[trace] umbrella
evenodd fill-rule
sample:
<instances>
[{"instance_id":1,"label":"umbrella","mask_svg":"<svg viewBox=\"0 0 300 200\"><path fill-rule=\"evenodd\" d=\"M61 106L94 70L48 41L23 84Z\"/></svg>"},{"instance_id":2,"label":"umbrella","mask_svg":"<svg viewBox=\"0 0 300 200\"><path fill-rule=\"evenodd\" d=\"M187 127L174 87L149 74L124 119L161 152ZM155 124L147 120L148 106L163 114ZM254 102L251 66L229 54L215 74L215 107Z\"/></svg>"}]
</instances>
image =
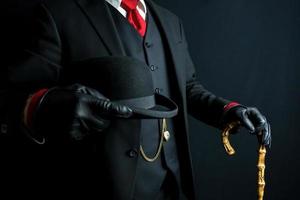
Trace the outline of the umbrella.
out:
<instances>
[{"instance_id":1,"label":"umbrella","mask_svg":"<svg viewBox=\"0 0 300 200\"><path fill-rule=\"evenodd\" d=\"M266 149L264 145L260 144L258 151L258 158L257 169L258 167L257 180L258 186L257 188L258 200L263 200L265 184L265 163ZM231 131L241 125L240 124L239 122L231 122L233 123L229 123L225 128L222 133L222 141L225 149L228 155L230 155L230 156L235 154L235 150L234 149L231 145L229 140L229 136Z\"/></svg>"}]
</instances>

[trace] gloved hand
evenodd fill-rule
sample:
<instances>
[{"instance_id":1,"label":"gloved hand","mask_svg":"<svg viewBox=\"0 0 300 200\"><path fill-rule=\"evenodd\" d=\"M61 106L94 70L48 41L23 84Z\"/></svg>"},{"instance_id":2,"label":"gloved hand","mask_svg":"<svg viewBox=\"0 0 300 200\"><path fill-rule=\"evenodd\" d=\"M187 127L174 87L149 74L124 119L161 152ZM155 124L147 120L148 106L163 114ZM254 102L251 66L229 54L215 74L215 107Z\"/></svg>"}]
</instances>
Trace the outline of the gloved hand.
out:
<instances>
[{"instance_id":1,"label":"gloved hand","mask_svg":"<svg viewBox=\"0 0 300 200\"><path fill-rule=\"evenodd\" d=\"M70 86L53 88L49 90L41 100L33 116L33 126L34 132L41 134L53 135L56 132L63 132L69 134L62 136L55 136L58 137L67 137L76 140L81 140L88 134L94 132L100 132L109 126L110 119L117 117L120 118L129 118L132 114L132 110L126 106L120 105L112 102L94 89L79 84L75 84Z\"/></svg>"},{"instance_id":2,"label":"gloved hand","mask_svg":"<svg viewBox=\"0 0 300 200\"><path fill-rule=\"evenodd\" d=\"M247 107L240 105L239 105L230 109L224 113L223 120L223 124L225 125L233 121L239 121L241 125L247 129L252 134L257 135L261 143L262 144L268 147L271 147L271 130L270 125L267 121L265 116L264 116L259 112L257 108L251 107Z\"/></svg>"}]
</instances>

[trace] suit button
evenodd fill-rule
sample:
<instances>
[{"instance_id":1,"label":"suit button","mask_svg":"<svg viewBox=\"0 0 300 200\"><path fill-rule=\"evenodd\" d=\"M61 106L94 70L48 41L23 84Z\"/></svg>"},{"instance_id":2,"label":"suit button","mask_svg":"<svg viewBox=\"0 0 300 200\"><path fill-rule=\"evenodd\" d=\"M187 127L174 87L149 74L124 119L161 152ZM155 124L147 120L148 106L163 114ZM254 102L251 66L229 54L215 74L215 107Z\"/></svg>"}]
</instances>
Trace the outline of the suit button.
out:
<instances>
[{"instance_id":1,"label":"suit button","mask_svg":"<svg viewBox=\"0 0 300 200\"><path fill-rule=\"evenodd\" d=\"M0 132L3 134L7 134L8 130L8 128L7 124L1 124L0 128Z\"/></svg>"},{"instance_id":2,"label":"suit button","mask_svg":"<svg viewBox=\"0 0 300 200\"><path fill-rule=\"evenodd\" d=\"M130 149L127 153L127 155L131 158L136 158L138 156L138 152L137 149Z\"/></svg>"}]
</instances>

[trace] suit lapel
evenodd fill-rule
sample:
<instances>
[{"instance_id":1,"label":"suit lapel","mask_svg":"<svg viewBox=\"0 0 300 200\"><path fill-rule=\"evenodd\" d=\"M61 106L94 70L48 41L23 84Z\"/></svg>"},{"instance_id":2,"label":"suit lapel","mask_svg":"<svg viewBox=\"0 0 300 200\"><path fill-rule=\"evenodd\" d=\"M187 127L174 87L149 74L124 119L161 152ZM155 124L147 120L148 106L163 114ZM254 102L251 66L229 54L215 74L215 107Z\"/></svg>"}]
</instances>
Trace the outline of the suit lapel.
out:
<instances>
[{"instance_id":1,"label":"suit lapel","mask_svg":"<svg viewBox=\"0 0 300 200\"><path fill-rule=\"evenodd\" d=\"M106 4L105 0L76 0L78 4L82 10L89 20L92 25L95 29L103 43L104 43L111 55L126 55L125 51L118 33L113 19ZM182 73L176 63L175 58L177 53L176 51L174 34L167 30L172 30L172 25L162 14L162 12L159 12L159 7L155 3L150 0L146 0L147 4L151 10L155 18L158 22L162 29L162 34L166 39L168 46L170 50L173 63L175 67L176 76L179 84L180 91L182 92L184 91L183 84L184 80L183 79Z\"/></svg>"},{"instance_id":2,"label":"suit lapel","mask_svg":"<svg viewBox=\"0 0 300 200\"><path fill-rule=\"evenodd\" d=\"M161 27L163 32L162 31L162 36L164 36L165 37L171 53L172 61L175 67L176 78L177 78L181 94L183 97L184 85L185 87L182 71L181 72L179 67L176 61L175 63L177 53L176 50L175 44L176 40L173 33L168 30L173 30L172 28L172 24L169 23L171 22L164 17L160 11L159 13L159 8L153 1L149 0L147 0L148 6L151 10L155 18L156 20L157 18L158 23Z\"/></svg>"},{"instance_id":3,"label":"suit lapel","mask_svg":"<svg viewBox=\"0 0 300 200\"><path fill-rule=\"evenodd\" d=\"M89 20L93 27L94 27L100 38L107 48L111 55L125 55L125 51L123 46L122 45L120 38L116 29L115 24L107 6L105 0L76 0L78 4Z\"/></svg>"}]
</instances>

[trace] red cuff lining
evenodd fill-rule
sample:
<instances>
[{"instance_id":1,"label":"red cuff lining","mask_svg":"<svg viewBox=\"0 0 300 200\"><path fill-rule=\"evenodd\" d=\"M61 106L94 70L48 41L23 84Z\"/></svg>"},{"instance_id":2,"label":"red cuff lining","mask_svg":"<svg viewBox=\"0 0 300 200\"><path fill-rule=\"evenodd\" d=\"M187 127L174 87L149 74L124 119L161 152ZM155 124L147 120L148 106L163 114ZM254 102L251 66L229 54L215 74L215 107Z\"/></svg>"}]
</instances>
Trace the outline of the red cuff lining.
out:
<instances>
[{"instance_id":1,"label":"red cuff lining","mask_svg":"<svg viewBox=\"0 0 300 200\"><path fill-rule=\"evenodd\" d=\"M34 93L30 100L28 107L27 114L27 123L28 127L31 127L33 118L33 114L41 99L45 94L48 90L49 89L42 89L38 91L39 92Z\"/></svg>"},{"instance_id":2,"label":"red cuff lining","mask_svg":"<svg viewBox=\"0 0 300 200\"><path fill-rule=\"evenodd\" d=\"M224 106L224 112L225 112L236 106L241 105L237 102L231 102L227 104Z\"/></svg>"}]
</instances>

